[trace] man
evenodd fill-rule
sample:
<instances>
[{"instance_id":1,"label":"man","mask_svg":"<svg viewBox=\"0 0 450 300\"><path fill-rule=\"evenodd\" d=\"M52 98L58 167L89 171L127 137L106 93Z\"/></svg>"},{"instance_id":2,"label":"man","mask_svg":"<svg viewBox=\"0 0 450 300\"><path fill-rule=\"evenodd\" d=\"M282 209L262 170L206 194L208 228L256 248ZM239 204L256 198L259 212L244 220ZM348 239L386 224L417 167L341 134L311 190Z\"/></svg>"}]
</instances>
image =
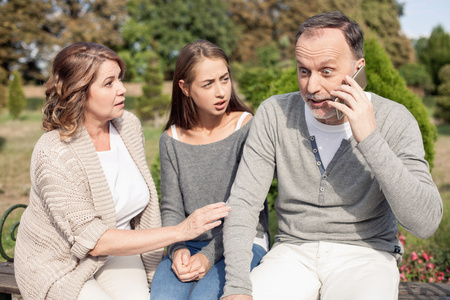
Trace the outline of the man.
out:
<instances>
[{"instance_id":1,"label":"man","mask_svg":"<svg viewBox=\"0 0 450 300\"><path fill-rule=\"evenodd\" d=\"M300 92L274 96L263 102L255 115L235 181L228 202L232 209L224 224L224 240L226 268L226 282L223 299L253 299L280 299L397 299L399 278L397 264L401 259L403 249L397 237L399 223L408 231L421 238L427 238L436 231L442 216L442 200L429 172L419 128L413 116L401 105L372 93L365 93L351 76L366 63L363 57L363 34L359 25L337 11L314 16L301 25L296 36L296 57ZM251 246L259 213L275 173L278 180L278 197L276 203L279 231L274 246L250 275ZM341 120L336 117L336 109L345 114ZM345 101L346 105L333 101L337 97Z\"/></svg>"}]
</instances>

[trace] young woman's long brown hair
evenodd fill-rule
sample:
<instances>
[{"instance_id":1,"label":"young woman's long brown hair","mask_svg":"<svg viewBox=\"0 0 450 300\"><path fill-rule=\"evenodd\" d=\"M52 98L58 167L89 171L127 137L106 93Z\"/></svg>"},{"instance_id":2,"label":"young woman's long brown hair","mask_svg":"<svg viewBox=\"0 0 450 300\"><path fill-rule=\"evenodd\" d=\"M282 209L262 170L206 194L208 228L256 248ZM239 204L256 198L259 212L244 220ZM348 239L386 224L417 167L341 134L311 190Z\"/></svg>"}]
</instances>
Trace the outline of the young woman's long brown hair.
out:
<instances>
[{"instance_id":1,"label":"young woman's long brown hair","mask_svg":"<svg viewBox=\"0 0 450 300\"><path fill-rule=\"evenodd\" d=\"M195 68L199 63L205 59L222 59L226 64L231 79L231 72L228 58L223 50L211 42L204 40L198 40L185 46L181 51L177 60L173 78L172 97L170 114L169 119L165 127L166 131L169 127L174 124L184 129L190 129L196 125L198 121L198 113L194 101L189 97L184 94L179 85L179 81L182 80L190 87L195 78ZM237 96L232 85L230 101L226 110L227 114L234 111L243 111L252 112Z\"/></svg>"}]
</instances>

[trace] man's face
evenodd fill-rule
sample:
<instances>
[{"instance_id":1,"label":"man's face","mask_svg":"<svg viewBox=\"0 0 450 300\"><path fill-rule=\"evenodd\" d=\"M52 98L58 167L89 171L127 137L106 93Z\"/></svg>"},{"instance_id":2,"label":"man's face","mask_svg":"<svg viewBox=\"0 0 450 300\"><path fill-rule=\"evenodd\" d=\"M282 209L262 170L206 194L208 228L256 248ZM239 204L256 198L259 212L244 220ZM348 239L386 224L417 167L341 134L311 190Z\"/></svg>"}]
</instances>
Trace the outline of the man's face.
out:
<instances>
[{"instance_id":1,"label":"man's face","mask_svg":"<svg viewBox=\"0 0 450 300\"><path fill-rule=\"evenodd\" d=\"M345 117L338 121L335 109L328 105L328 101L334 101L334 97L329 94L337 87L344 83L345 75L353 76L359 66L364 64L364 59L356 59L347 43L343 32L339 29L329 28L325 28L302 34L298 40L295 48L297 64L298 82L301 95L317 120L323 123L332 125L344 123L348 120Z\"/></svg>"}]
</instances>

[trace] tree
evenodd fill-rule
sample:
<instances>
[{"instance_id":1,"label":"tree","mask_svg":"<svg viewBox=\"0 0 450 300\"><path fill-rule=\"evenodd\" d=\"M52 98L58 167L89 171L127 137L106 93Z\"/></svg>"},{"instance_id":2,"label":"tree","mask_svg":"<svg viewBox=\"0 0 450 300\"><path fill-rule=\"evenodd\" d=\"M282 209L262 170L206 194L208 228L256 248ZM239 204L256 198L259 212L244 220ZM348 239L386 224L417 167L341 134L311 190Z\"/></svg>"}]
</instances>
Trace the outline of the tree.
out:
<instances>
[{"instance_id":1,"label":"tree","mask_svg":"<svg viewBox=\"0 0 450 300\"><path fill-rule=\"evenodd\" d=\"M23 75L25 81L32 80L44 80L44 75L41 71L39 61L45 60L46 56L45 52L55 41L51 36L49 31L50 25L46 20L45 16L51 13L51 5L50 1L29 0L10 0L6 1L0 1L0 13L2 21L0 23L0 72L7 72L8 77L13 69L19 69Z\"/></svg>"},{"instance_id":2,"label":"tree","mask_svg":"<svg viewBox=\"0 0 450 300\"><path fill-rule=\"evenodd\" d=\"M0 67L0 111L5 108L7 107L7 98L8 100L7 93L7 86L6 88L7 80L7 73L4 69Z\"/></svg>"},{"instance_id":3,"label":"tree","mask_svg":"<svg viewBox=\"0 0 450 300\"><path fill-rule=\"evenodd\" d=\"M368 33L370 28L370 34L378 38L386 52L388 53L391 61L395 68L412 61L415 53L410 40L405 35L401 33L401 28L399 18L403 13L403 4L399 4L396 0L366 0L361 1L362 25L366 33Z\"/></svg>"},{"instance_id":4,"label":"tree","mask_svg":"<svg viewBox=\"0 0 450 300\"><path fill-rule=\"evenodd\" d=\"M224 0L193 0L189 1L175 0L170 1L160 0L151 1L141 0L129 0L128 5L128 12L130 17L123 28L123 36L126 44L123 48L131 52L131 58L141 51L153 50L157 52L163 63L167 78L171 78L174 67L179 51L187 44L193 42L197 39L205 39L219 46L227 53L231 53L236 41L236 28L229 18L227 12L227 7Z\"/></svg>"},{"instance_id":5,"label":"tree","mask_svg":"<svg viewBox=\"0 0 450 300\"><path fill-rule=\"evenodd\" d=\"M431 91L434 87L432 79L426 68L423 64L417 63L407 63L399 68L399 73L405 80L408 86L412 87L419 88L426 91Z\"/></svg>"},{"instance_id":6,"label":"tree","mask_svg":"<svg viewBox=\"0 0 450 300\"><path fill-rule=\"evenodd\" d=\"M115 48L123 43L120 30L127 16L126 6L127 6L126 0L117 0L113 1L107 0L54 0L54 4L53 12L63 12L52 16L45 16L51 19L56 27L55 34L60 40L61 44L65 45L79 41L92 42L106 45L112 48Z\"/></svg>"},{"instance_id":7,"label":"tree","mask_svg":"<svg viewBox=\"0 0 450 300\"><path fill-rule=\"evenodd\" d=\"M441 68L446 64L450 64L450 35L444 31L443 27L440 25L434 28L429 38L423 38L417 41L415 46L418 58L421 63L426 66L428 71L432 77L434 83L436 87L440 85L440 81L438 73Z\"/></svg>"},{"instance_id":8,"label":"tree","mask_svg":"<svg viewBox=\"0 0 450 300\"><path fill-rule=\"evenodd\" d=\"M48 66L55 54L63 47L74 42L83 41L100 43L114 48L123 42L119 32L126 15L126 0L111 1L107 0L55 0L51 1L33 0L9 0L0 2L0 14L2 18L0 25L0 67L10 73L14 69L19 69L25 81L42 82L48 77Z\"/></svg>"},{"instance_id":9,"label":"tree","mask_svg":"<svg viewBox=\"0 0 450 300\"><path fill-rule=\"evenodd\" d=\"M238 42L240 46L236 48L232 58L239 61L249 61L255 59L257 49L275 43L280 47L287 42L289 46L283 48L282 57L289 59L294 50L295 35L299 25L308 18L316 14L329 11L341 11L359 23L365 32L370 32L374 35L379 37L389 54L396 67L410 61L414 55L411 43L401 32L398 18L403 12L403 6L394 0L323 0L309 1L287 0L266 0L262 1L250 0L230 0L229 7L233 21L242 28L242 34Z\"/></svg>"},{"instance_id":10,"label":"tree","mask_svg":"<svg viewBox=\"0 0 450 300\"><path fill-rule=\"evenodd\" d=\"M438 119L442 120L447 123L450 123L450 63L442 67L439 71L438 76L441 83L438 87L439 96L435 97L436 104L435 117Z\"/></svg>"},{"instance_id":11,"label":"tree","mask_svg":"<svg viewBox=\"0 0 450 300\"><path fill-rule=\"evenodd\" d=\"M166 111L169 105L170 100L167 96L162 94L163 76L159 60L157 54L152 51L148 56L148 64L144 76L143 95L137 98L136 109L137 114L141 120L146 120L153 119L157 129L161 124L160 115Z\"/></svg>"},{"instance_id":12,"label":"tree","mask_svg":"<svg viewBox=\"0 0 450 300\"><path fill-rule=\"evenodd\" d=\"M439 95L445 95L450 96L450 64L446 64L439 70L438 75L439 79L441 83L438 87L438 91Z\"/></svg>"},{"instance_id":13,"label":"tree","mask_svg":"<svg viewBox=\"0 0 450 300\"><path fill-rule=\"evenodd\" d=\"M26 105L26 100L22 85L22 78L19 72L15 71L13 74L13 78L9 86L8 103L9 114L17 120L19 116L24 109Z\"/></svg>"}]
</instances>

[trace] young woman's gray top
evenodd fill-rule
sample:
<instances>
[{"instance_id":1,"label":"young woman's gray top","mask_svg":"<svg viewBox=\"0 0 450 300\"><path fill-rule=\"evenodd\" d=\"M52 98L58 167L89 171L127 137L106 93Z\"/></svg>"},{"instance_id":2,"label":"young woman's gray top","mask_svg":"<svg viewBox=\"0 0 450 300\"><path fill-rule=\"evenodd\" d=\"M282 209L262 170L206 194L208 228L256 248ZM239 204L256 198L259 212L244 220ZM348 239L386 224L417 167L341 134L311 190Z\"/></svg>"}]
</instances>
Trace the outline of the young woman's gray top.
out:
<instances>
[{"instance_id":1,"label":"young woman's gray top","mask_svg":"<svg viewBox=\"0 0 450 300\"><path fill-rule=\"evenodd\" d=\"M227 201L236 173L242 155L243 147L249 131L251 119L247 124L223 140L205 145L192 145L181 142L171 137L165 131L160 137L161 187L161 213L163 226L170 226L177 225L197 209L209 204ZM200 251L209 259L212 266L223 257L222 225L199 236L194 240L211 242ZM268 230L267 209L263 209L259 216L259 224L254 226L257 230L257 236L262 238L264 234ZM184 242L169 245L168 250L169 257L172 258L175 250L186 247Z\"/></svg>"}]
</instances>

